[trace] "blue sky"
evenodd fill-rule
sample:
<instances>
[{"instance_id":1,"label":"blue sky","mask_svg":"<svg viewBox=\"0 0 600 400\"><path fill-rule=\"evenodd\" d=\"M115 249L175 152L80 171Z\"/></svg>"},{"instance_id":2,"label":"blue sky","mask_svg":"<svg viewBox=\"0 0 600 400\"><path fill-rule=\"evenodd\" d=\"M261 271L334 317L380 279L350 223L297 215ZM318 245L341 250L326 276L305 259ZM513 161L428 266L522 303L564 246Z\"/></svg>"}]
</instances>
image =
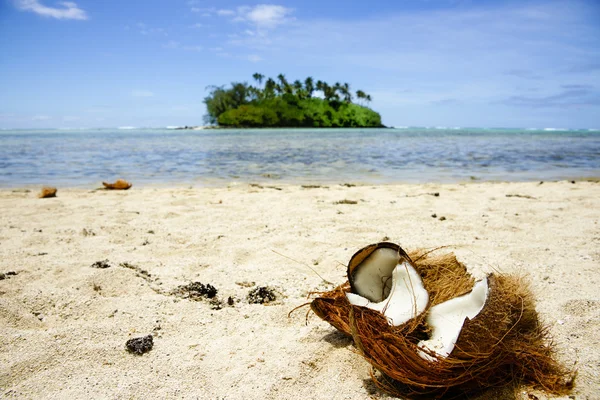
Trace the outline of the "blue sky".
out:
<instances>
[{"instance_id":1,"label":"blue sky","mask_svg":"<svg viewBox=\"0 0 600 400\"><path fill-rule=\"evenodd\" d=\"M206 86L249 80L255 71L271 77L283 72L290 81L308 76L331 82L348 82L354 90L361 89L373 96L372 108L380 112L385 124L396 126L446 126L600 128L600 3L596 1L515 1L389 0L357 1L298 0L253 2L244 0L79 0L75 2L47 0L0 0L0 128L57 128L190 125L202 124Z\"/></svg>"}]
</instances>

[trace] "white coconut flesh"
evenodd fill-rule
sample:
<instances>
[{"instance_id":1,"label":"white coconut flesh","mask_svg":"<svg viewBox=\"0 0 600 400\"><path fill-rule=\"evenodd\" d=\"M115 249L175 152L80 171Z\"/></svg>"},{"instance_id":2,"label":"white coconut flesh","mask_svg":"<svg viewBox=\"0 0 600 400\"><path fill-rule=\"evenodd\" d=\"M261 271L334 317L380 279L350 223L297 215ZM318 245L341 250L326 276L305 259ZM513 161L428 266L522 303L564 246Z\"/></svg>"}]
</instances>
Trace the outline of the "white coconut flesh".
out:
<instances>
[{"instance_id":1,"label":"white coconut flesh","mask_svg":"<svg viewBox=\"0 0 600 400\"><path fill-rule=\"evenodd\" d=\"M346 293L348 299L351 304L368 308L382 313L391 325L396 326L400 325L422 313L427 306L429 299L428 294L419 275L409 262L405 261L401 263L397 252L392 249L383 248L376 250L359 266L360 270L355 273L353 285L358 294L352 293Z\"/></svg>"},{"instance_id":2,"label":"white coconut flesh","mask_svg":"<svg viewBox=\"0 0 600 400\"><path fill-rule=\"evenodd\" d=\"M479 314L485 305L489 293L488 280L484 279L475 284L471 292L459 297L457 297L437 305L430 309L426 318L426 322L431 328L431 334L430 339L419 342L418 345L421 349L426 349L445 359L452 352L462 329L466 319L473 319ZM421 351L420 354L423 358L430 360L434 358L425 352Z\"/></svg>"},{"instance_id":3,"label":"white coconut flesh","mask_svg":"<svg viewBox=\"0 0 600 400\"><path fill-rule=\"evenodd\" d=\"M379 302L385 299L389 294L392 284L392 273L401 260L397 251L390 248L380 248L375 250L364 260L356 267L355 271L350 278L352 281L357 294L373 302Z\"/></svg>"}]
</instances>

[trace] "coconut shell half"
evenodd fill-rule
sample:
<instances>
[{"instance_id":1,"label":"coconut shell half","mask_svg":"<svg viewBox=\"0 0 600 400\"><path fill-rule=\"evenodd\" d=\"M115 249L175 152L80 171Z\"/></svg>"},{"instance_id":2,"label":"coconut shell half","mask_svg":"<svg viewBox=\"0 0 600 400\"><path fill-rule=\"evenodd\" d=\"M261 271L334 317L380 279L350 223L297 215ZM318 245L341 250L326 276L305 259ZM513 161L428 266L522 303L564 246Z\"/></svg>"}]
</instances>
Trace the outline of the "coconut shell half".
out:
<instances>
[{"instance_id":1,"label":"coconut shell half","mask_svg":"<svg viewBox=\"0 0 600 400\"><path fill-rule=\"evenodd\" d=\"M398 262L407 261L412 264L410 258L402 248L396 244L388 242L381 242L367 246L357 251L351 258L348 264L347 273L348 279L350 283L352 293L360 293L354 285L355 277L360 268L362 263L370 257L374 251L385 248L390 249L398 253Z\"/></svg>"},{"instance_id":2,"label":"coconut shell half","mask_svg":"<svg viewBox=\"0 0 600 400\"><path fill-rule=\"evenodd\" d=\"M396 244L385 242L368 246L356 252L350 261L348 270L353 270L374 251L379 248L389 248L399 252L413 262L413 266L421 276L425 288L429 293L430 305L433 306L455 297L457 293L461 295L470 291L474 283L474 279L467 271L466 267L456 259L455 255L451 253L439 254L435 250L418 249L407 253ZM346 335L351 336L349 324L350 305L345 294L351 291L351 285L347 282L330 291L322 293L312 301L311 308L320 318L326 321Z\"/></svg>"},{"instance_id":3,"label":"coconut shell half","mask_svg":"<svg viewBox=\"0 0 600 400\"><path fill-rule=\"evenodd\" d=\"M39 198L49 198L56 197L57 189L58 188L45 186L46 187L43 187L41 191L38 195Z\"/></svg>"},{"instance_id":4,"label":"coconut shell half","mask_svg":"<svg viewBox=\"0 0 600 400\"><path fill-rule=\"evenodd\" d=\"M126 190L128 189L133 185L127 181L122 179L118 179L116 182L112 183L102 182L102 183L106 189L113 190Z\"/></svg>"},{"instance_id":5,"label":"coconut shell half","mask_svg":"<svg viewBox=\"0 0 600 400\"><path fill-rule=\"evenodd\" d=\"M476 355L490 354L488 358L501 359L506 374L505 379L512 377L538 387L550 393L565 394L573 388L574 374L559 364L554 357L554 351L548 336L547 328L540 323L535 307L533 296L526 282L517 277L508 275L491 275L488 280L490 291L486 304L480 313L475 318L465 321L451 356L457 359L467 360ZM489 379L495 378L495 372Z\"/></svg>"},{"instance_id":6,"label":"coconut shell half","mask_svg":"<svg viewBox=\"0 0 600 400\"><path fill-rule=\"evenodd\" d=\"M473 392L514 382L531 384L554 394L565 394L573 387L573 375L553 359L551 346L547 344L546 331L540 326L529 289L518 279L513 277L491 275L489 279L489 296L483 309L474 319L465 321L454 350L446 357L440 357L432 352L424 358L417 343L427 335L426 314L422 314L400 327L390 327L383 314L361 307L351 306L349 320L353 339L364 357L381 375L373 379L382 390L396 396L437 398Z\"/></svg>"}]
</instances>

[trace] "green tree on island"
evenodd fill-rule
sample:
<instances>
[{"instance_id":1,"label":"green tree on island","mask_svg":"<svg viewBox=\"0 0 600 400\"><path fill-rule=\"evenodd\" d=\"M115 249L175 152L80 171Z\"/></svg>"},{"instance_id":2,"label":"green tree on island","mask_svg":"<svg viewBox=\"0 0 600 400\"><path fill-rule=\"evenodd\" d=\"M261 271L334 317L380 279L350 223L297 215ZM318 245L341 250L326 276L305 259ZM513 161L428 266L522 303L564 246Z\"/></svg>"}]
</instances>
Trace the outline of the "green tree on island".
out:
<instances>
[{"instance_id":1,"label":"green tree on island","mask_svg":"<svg viewBox=\"0 0 600 400\"><path fill-rule=\"evenodd\" d=\"M258 86L252 86L245 82L233 82L229 88L222 86L211 86L209 95L203 100L207 108L206 123L229 127L382 127L380 114L367 107L353 103L353 95L348 83L330 85L320 80L314 81L313 77L307 77L304 81L296 80L291 83L283 74L279 74L276 79L268 78L258 72L252 75ZM361 90L356 90L356 98L362 102L370 102L372 97Z\"/></svg>"}]
</instances>

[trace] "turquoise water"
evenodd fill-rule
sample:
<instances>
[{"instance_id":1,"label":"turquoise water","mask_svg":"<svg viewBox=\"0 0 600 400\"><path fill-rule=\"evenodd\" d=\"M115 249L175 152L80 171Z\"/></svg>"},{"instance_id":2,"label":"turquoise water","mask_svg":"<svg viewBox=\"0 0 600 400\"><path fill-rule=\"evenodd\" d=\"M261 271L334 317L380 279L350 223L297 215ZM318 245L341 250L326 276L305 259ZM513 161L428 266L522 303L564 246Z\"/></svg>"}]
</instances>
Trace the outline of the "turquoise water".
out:
<instances>
[{"instance_id":1,"label":"turquoise water","mask_svg":"<svg viewBox=\"0 0 600 400\"><path fill-rule=\"evenodd\" d=\"M0 187L16 187L45 184L74 187L98 186L101 181L122 178L130 180L136 185L219 185L231 182L340 183L460 182L473 179L519 181L573 179L600 176L600 132L580 130L450 129L407 128L403 129L328 129L211 130L191 131L140 129L136 130L103 129L99 130L30 130L0 131Z\"/></svg>"}]
</instances>

